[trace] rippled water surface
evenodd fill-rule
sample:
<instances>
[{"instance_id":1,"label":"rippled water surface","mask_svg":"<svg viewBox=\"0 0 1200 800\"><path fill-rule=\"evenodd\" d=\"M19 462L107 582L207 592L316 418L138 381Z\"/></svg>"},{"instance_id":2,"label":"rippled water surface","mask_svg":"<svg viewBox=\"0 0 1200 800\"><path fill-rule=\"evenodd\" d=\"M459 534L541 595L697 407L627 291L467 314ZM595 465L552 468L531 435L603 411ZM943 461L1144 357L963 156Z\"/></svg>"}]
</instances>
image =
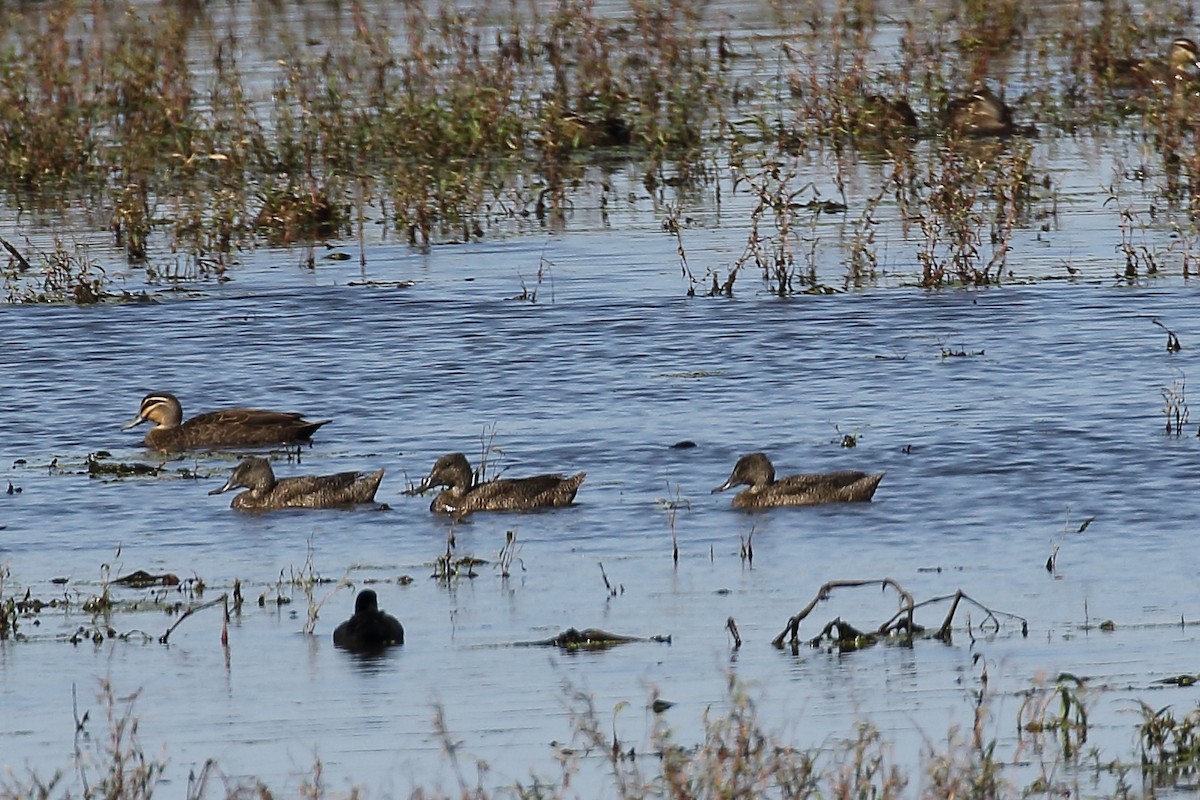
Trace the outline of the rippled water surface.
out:
<instances>
[{"instance_id":1,"label":"rippled water surface","mask_svg":"<svg viewBox=\"0 0 1200 800\"><path fill-rule=\"evenodd\" d=\"M573 786L583 797L611 794L603 755L578 736L578 715L590 701L601 732L646 755L658 724L687 746L702 739L704 718L727 708L730 677L745 685L766 727L801 749L835 751L861 719L880 727L897 763L916 776L922 752L969 739L980 691L998 756L1026 779L1056 760L1016 732L1025 693L1066 673L1082 677L1093 744L1112 758L1134 755L1139 702L1188 710L1200 694L1156 682L1196 670L1195 423L1164 436L1169 397L1185 412L1189 376L1197 370L1197 286L1171 262L1160 277L1113 280L1125 267L1119 205L1150 203L1134 190L1112 205L1105 189L1139 145L1080 136L1037 142L1033 161L1054 178L1055 217L1018 226L1003 285L977 289L914 289L916 245L886 202L879 218L880 275L859 291L777 297L747 271L732 297L689 297L677 249L682 242L693 274L724 273L745 247L747 198L716 168L723 199L647 192L635 168L619 161L590 168L593 184L557 227L525 219L478 242L410 249L380 229L351 261L317 260L310 270L294 249L248 252L228 280L154 286L149 302L0 308L4 363L0 461L11 492L0 495L0 597L72 601L19 619L21 639L0 641L0 767L73 781L77 748L90 759L108 738L101 682L112 684L118 716L132 705L142 750L166 761L165 793L178 797L210 758L230 781L260 780L287 797L320 770L326 788L400 797L419 787L459 791L450 742L466 782L490 788L561 774L560 759L581 761ZM386 467L379 508L241 515L207 492L224 482L239 454L198 452L170 460L141 447L143 429L120 431L150 390L176 392L188 415L236 404L285 409L333 420L296 459L276 452L279 476ZM841 653L825 648L774 649L770 642L827 581L889 577L920 601L960 591L1003 615L996 631L977 606L959 608L952 644L923 640ZM453 525L401 491L444 453L463 450L476 463L484 447L508 475L588 471L574 507L534 514L479 514ZM767 451L780 474L853 468L887 473L872 503L741 513L715 493L741 453ZM330 634L368 583L406 627L407 644L371 660L334 649ZM835 618L873 629L896 610L895 596L874 588L839 589L803 623L804 638ZM548 638L570 627L670 638L581 653L513 645ZM140 569L178 574L193 592L110 587L119 610L96 616L81 607L113 577ZM843 286L846 221L826 215L809 232L823 283ZM222 647L220 610L198 611L159 643L180 609L230 593L237 581L245 598ZM104 450L110 463L163 464L160 476L89 478L87 457ZM852 205L887 173L877 155L846 162ZM431 577L447 549L485 562L450 581ZM1141 229L1137 240L1168 251L1176 231L1166 213ZM519 549L506 578L495 563L510 531ZM919 610L916 621L935 629L947 612L945 602ZM815 159L801 170L829 188L831 162ZM678 240L662 224L682 207L685 224ZM657 696L676 704L659 717L648 708ZM739 649L725 626L731 617L744 640ZM1165 325L1184 347L1169 353Z\"/></svg>"},{"instance_id":2,"label":"rippled water surface","mask_svg":"<svg viewBox=\"0 0 1200 800\"><path fill-rule=\"evenodd\" d=\"M1183 625L1196 603L1191 504L1195 436L1164 437L1161 391L1190 372L1194 286L1176 283L1117 289L1102 285L1044 285L933 293L898 288L836 297L685 299L595 277L583 259L559 258L553 303L504 300L499 283L533 256L517 243L481 251L393 257L377 267L401 278L431 272L408 289L349 287L341 274L277 268L292 277L251 293L228 286L201 299L95 308L8 308L0 318L8 353L10 410L0 434L8 478L21 492L3 496L5 593L81 599L98 593L102 566L202 577L209 599L241 579L247 601L221 649L219 611L187 619L165 647L154 640L175 618L156 611L117 614L102 622L133 638L69 645L62 638L97 621L78 610L23 620L28 641L0 643L5 763L47 770L65 764L72 751L71 690L97 721L96 681L110 680L120 695L139 691L140 738L168 756L174 782L212 756L225 773L294 783L320 759L330 786L354 782L397 790L451 779L430 719L437 705L464 753L487 760L496 785L553 764L551 741L571 742L568 708L576 691L589 692L605 724L619 701L632 704L616 719L622 740L644 747L653 717L644 707L656 692L676 703L669 720L685 738L723 695L729 673L754 686L766 718L816 747L861 715L898 734L901 751L967 722L984 656L1000 721L1012 716L1029 682L1067 670L1102 684L1094 716L1120 746L1132 740L1131 699L1159 678L1191 670L1194 635ZM84 456L103 448L118 462L158 462L120 429L148 389L173 388L192 412L238 402L286 407L333 418L298 464L276 463L280 475L387 466L382 510L237 515L223 497L208 497L233 463L227 454L194 454L166 466L194 469L199 478L89 479ZM962 589L981 602L1028 619L1029 637L1008 623L999 635L840 655L802 647L796 656L768 644L826 580L891 576L921 599ZM451 527L399 490L447 450L479 454L481 436L501 450L510 473L588 470L575 508L528 515L479 515L453 528L458 552L492 560L512 530L521 548L510 578L488 564L448 584L429 577ZM723 481L739 453L765 449L782 471L863 468L888 472L873 503L742 514L709 490ZM332 648L329 632L353 607L349 589L327 598L313 636L301 635L308 604L300 587L275 587L307 563L324 578L374 581L383 606L403 619L409 642L380 660L363 661ZM673 639L581 655L509 644L548 637L570 626ZM837 615L866 628L885 619L892 600L866 588L838 593L805 625L806 636ZM1172 355L1153 317L1173 321L1186 349ZM476 282L446 277L464 257L480 265ZM664 499L677 500L678 565ZM723 625L733 616L746 642L736 651ZM119 598L178 598L145 590L114 589ZM1056 575L1043 568L1053 544L1061 541ZM1191 691L1175 690L1160 702L1189 703ZM1110 634L1085 629L1107 618L1118 624ZM944 606L919 616L938 625ZM1061 536L1095 515L1085 533ZM752 533L753 562L739 555ZM602 245L566 239L563 249Z\"/></svg>"}]
</instances>

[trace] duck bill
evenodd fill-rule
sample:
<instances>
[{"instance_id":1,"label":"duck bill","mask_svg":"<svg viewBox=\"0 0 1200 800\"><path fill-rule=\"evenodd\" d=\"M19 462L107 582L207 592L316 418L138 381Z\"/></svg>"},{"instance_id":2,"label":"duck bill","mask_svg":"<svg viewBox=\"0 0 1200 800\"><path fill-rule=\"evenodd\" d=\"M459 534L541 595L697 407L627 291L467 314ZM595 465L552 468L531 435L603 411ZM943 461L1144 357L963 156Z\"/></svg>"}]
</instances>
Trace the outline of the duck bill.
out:
<instances>
[{"instance_id":1,"label":"duck bill","mask_svg":"<svg viewBox=\"0 0 1200 800\"><path fill-rule=\"evenodd\" d=\"M731 476L726 482L719 486L712 489L710 493L711 494L723 492L737 485L734 478Z\"/></svg>"},{"instance_id":2,"label":"duck bill","mask_svg":"<svg viewBox=\"0 0 1200 800\"><path fill-rule=\"evenodd\" d=\"M133 419L129 422L122 426L121 430L128 430L146 421L146 417L145 417L140 414Z\"/></svg>"},{"instance_id":3,"label":"duck bill","mask_svg":"<svg viewBox=\"0 0 1200 800\"><path fill-rule=\"evenodd\" d=\"M402 494L406 496L413 496L422 494L429 490L433 486L432 479L432 474L423 479L420 484L403 491Z\"/></svg>"},{"instance_id":4,"label":"duck bill","mask_svg":"<svg viewBox=\"0 0 1200 800\"><path fill-rule=\"evenodd\" d=\"M209 491L207 495L217 495L228 491L234 488L236 488L232 479L232 478L219 488Z\"/></svg>"}]
</instances>

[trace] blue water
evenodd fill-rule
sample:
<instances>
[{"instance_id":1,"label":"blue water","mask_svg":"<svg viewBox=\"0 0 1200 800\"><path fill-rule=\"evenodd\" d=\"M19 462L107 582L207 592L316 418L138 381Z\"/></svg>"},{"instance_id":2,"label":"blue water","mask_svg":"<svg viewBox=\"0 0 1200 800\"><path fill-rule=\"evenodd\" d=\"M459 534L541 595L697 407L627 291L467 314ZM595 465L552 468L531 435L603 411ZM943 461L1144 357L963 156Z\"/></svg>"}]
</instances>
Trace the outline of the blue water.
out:
<instances>
[{"instance_id":1,"label":"blue water","mask_svg":"<svg viewBox=\"0 0 1200 800\"><path fill-rule=\"evenodd\" d=\"M142 745L165 755L173 784L214 757L223 773L294 787L319 759L327 783L406 792L411 786L455 785L430 721L436 704L466 755L489 762L488 787L553 769L551 742L572 742L568 711L574 691L589 692L605 725L617 703L620 738L645 750L654 717L645 707L656 692L675 702L668 722L689 742L705 710L723 702L728 672L761 693L764 722L790 732L800 747L821 747L863 715L882 727L915 762L921 743L967 721L983 654L995 695L996 735L1011 746L1019 691L1066 670L1102 684L1094 720L1123 754L1132 740L1131 697L1191 667L1192 627L1169 627L1192 614L1196 599L1189 482L1198 443L1194 423L1179 438L1164 436L1161 390L1190 371L1192 285L1173 280L1141 288L1050 284L933 293L899 288L832 297L693 299L614 287L558 254L553 238L545 245L560 265L553 303L506 301L498 286L530 257L522 243L487 247L494 269L469 284L447 276L466 255L461 248L371 262L387 280L412 275L418 262L433 276L405 289L357 287L283 266L266 289L215 287L202 299L86 308L8 307L0 317L9 363L9 408L0 437L7 477L21 492L2 496L4 595L81 600L99 593L103 564L113 577L138 568L204 580L203 596L114 588L118 599L211 600L240 580L247 601L221 649L219 609L185 620L165 647L155 641L176 618L159 610L120 611L101 621L75 608L22 619L23 640L0 643L4 763L46 772L71 763L73 686L100 737L97 680L109 679L121 696L136 691ZM157 463L136 432L120 432L145 392L165 387L179 394L188 413L235 404L265 405L332 419L297 463L276 462L279 475L387 467L379 498L389 509L241 515L208 493L233 467L230 454L188 454L158 478L89 479L85 455L107 449L113 461ZM890 576L921 600L961 589L984 604L1029 620L1029 638L1007 620L998 636L970 640L983 615L964 608L954 646L879 647L842 657L816 650L776 651L768 643L826 580ZM457 553L493 560L511 529L521 549L508 579L490 563L448 584L430 577L451 525L399 491L451 449L477 457L485 441L510 474L588 470L575 508L525 515L478 515L453 527ZM874 503L744 514L708 491L723 481L739 454L763 449L782 472L853 468L887 471ZM312 601L323 602L313 636L303 635L309 601L290 577L308 572L373 587L408 630L404 648L367 663L332 648L330 630L351 611L354 591L318 583ZM891 615L896 599L875 589L841 590L801 628L808 637L837 615L868 629ZM505 645L549 637L570 626L673 639L580 655ZM132 638L71 645L63 637L101 622ZM1185 345L1173 354L1150 317L1170 321ZM1171 690L1152 704L1191 704L1192 690ZM746 643L735 653L724 621L733 616ZM674 565L668 499L679 502L673 523L681 559ZM946 610L921 611L917 620L936 628ZM1114 633L1083 630L1108 618L1118 623ZM1059 542L1057 575L1043 566ZM753 562L738 554L752 534ZM182 466L200 478L171 477Z\"/></svg>"},{"instance_id":2,"label":"blue water","mask_svg":"<svg viewBox=\"0 0 1200 800\"><path fill-rule=\"evenodd\" d=\"M109 728L100 682L112 683L118 716L132 709L141 751L166 763L162 791L180 797L210 759L209 788L261 780L280 796L297 794L318 768L328 790L386 796L480 785L490 790L569 769L580 797L612 795L603 748L588 748L577 715L589 697L600 732L648 755L663 723L684 746L702 740L704 720L726 710L731 676L754 698L763 726L797 748L835 758L862 719L878 726L916 793L925 754L969 739L980 691L987 735L1016 785L1043 773L1096 794L1087 770L1065 770L1053 736L1017 732L1061 672L1084 676L1090 740L1108 758L1134 758L1139 701L1185 714L1200 693L1155 682L1195 670L1199 562L1192 550L1197 420L1166 436L1164 390L1185 401L1197 358L1196 281L1182 275L1195 238L1184 211L1159 204L1154 181L1130 178L1147 144L1128 130L1060 136L1051 130L1031 145L1035 176L1051 177L1016 230L1000 287L919 290L921 234L888 198L876 212L879 273L859 291L777 298L748 265L730 298L689 297L677 250L681 242L700 291L745 253L753 199L726 160L715 159L712 184L647 191L638 164L618 160L591 167L562 221L490 220L483 241L411 249L382 221L372 220L362 267L355 242L332 243L348 262L289 248L242 252L227 281L152 282L76 220L3 221L40 246L65 230L91 241L117 287L151 296L148 302L0 307L4 370L0 393L0 509L0 598L70 601L20 618L20 638L0 642L0 768L76 786L102 775ZM174 391L188 414L248 404L333 419L296 458L275 454L279 476L387 468L376 509L243 515L208 493L227 479L236 451L166 458L141 447L143 428L122 432L146 392ZM847 653L769 644L826 581L888 577L921 601L961 591L1004 615L995 631L977 606L959 609L952 644L926 640ZM536 514L480 514L452 525L403 491L446 452L463 451L477 464L482 450L509 475L588 471L574 507ZM850 211L802 221L793 244L799 265L811 257L823 286L844 288L855 221L892 173L888 156L814 150L792 164L800 200L835 197L834 172L844 168ZM887 473L872 503L743 514L713 493L742 453L767 451L780 474L853 468ZM407 643L374 660L334 649L330 635L367 584L406 626ZM872 587L838 590L802 624L805 638L838 616L869 630L895 613L896 595ZM572 626L671 639L582 654L511 645L550 637ZM182 589L110 589L118 606L105 616L83 610L111 578L139 569L180 576ZM222 647L220 609L200 611L159 642L184 607L231 593L236 580L245 598ZM110 462L163 464L158 477L90 479L85 459L101 450ZM761 10L737 5L731 24L745 26L744 52L769 53ZM1161 276L1124 280L1124 247L1146 247L1161 262ZM452 539L453 555L484 558L474 577L432 578ZM507 578L494 563L511 530L519 548ZM936 629L945 603L919 610L917 622ZM733 74L770 84L748 56ZM914 145L926 175L939 141ZM659 718L648 706L658 696L676 704ZM675 215L685 221L678 241L662 224ZM880 38L893 44L901 27L886 25ZM1181 338L1175 353L1157 319ZM745 642L734 648L729 617Z\"/></svg>"}]
</instances>

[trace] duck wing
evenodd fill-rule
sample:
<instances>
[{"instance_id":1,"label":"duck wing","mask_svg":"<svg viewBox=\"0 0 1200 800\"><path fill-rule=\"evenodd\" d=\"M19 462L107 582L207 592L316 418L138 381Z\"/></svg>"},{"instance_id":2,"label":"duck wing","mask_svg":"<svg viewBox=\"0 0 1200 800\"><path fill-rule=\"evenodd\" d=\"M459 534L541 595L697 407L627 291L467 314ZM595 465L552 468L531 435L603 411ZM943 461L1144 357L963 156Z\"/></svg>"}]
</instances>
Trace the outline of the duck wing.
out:
<instances>
[{"instance_id":1,"label":"duck wing","mask_svg":"<svg viewBox=\"0 0 1200 800\"><path fill-rule=\"evenodd\" d=\"M775 485L786 488L790 491L802 492L820 488L838 488L851 485L865 478L869 477L868 473L853 470L833 471L835 472L799 474L786 476L778 480Z\"/></svg>"},{"instance_id":2,"label":"duck wing","mask_svg":"<svg viewBox=\"0 0 1200 800\"><path fill-rule=\"evenodd\" d=\"M871 500L885 473L870 474L858 471L843 471L787 476L757 496L755 504L768 505L810 505L834 502L863 502Z\"/></svg>"},{"instance_id":3,"label":"duck wing","mask_svg":"<svg viewBox=\"0 0 1200 800\"><path fill-rule=\"evenodd\" d=\"M568 478L558 474L548 474L516 479L499 479L479 484L466 493L457 504L456 511L495 510L516 510L565 506L571 503L586 474L582 472Z\"/></svg>"},{"instance_id":4,"label":"duck wing","mask_svg":"<svg viewBox=\"0 0 1200 800\"><path fill-rule=\"evenodd\" d=\"M319 508L356 503L371 502L384 474L384 469L369 474L359 471L352 471L320 476L298 476L279 479L272 491L273 500L284 506Z\"/></svg>"},{"instance_id":5,"label":"duck wing","mask_svg":"<svg viewBox=\"0 0 1200 800\"><path fill-rule=\"evenodd\" d=\"M300 413L251 408L233 408L202 413L186 421L182 427L201 435L217 439L231 438L246 444L306 441L322 426L331 420L308 420Z\"/></svg>"},{"instance_id":6,"label":"duck wing","mask_svg":"<svg viewBox=\"0 0 1200 800\"><path fill-rule=\"evenodd\" d=\"M274 425L293 425L304 422L303 414L296 412L284 412L252 408L231 408L202 413L189 419L186 424L225 425L248 426L256 427Z\"/></svg>"}]
</instances>

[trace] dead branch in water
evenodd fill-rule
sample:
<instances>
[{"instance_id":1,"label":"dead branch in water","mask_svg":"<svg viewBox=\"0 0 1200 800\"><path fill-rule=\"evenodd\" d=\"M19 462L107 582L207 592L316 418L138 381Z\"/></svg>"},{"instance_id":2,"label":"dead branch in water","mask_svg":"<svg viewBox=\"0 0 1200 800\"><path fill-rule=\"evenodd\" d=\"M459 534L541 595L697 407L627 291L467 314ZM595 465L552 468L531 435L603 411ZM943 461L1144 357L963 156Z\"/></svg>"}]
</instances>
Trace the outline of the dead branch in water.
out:
<instances>
[{"instance_id":1,"label":"dead branch in water","mask_svg":"<svg viewBox=\"0 0 1200 800\"><path fill-rule=\"evenodd\" d=\"M219 597L206 603L190 608L180 616L180 617L159 639L160 644L168 644L170 636L179 625L190 616L200 611L218 604L225 604L225 621L228 622L229 613L228 608L228 594L223 594ZM224 627L222 637L225 638Z\"/></svg>"},{"instance_id":2,"label":"dead branch in water","mask_svg":"<svg viewBox=\"0 0 1200 800\"><path fill-rule=\"evenodd\" d=\"M953 620L961 603L965 601L984 611L983 629L998 632L1001 626L1000 617L1021 621L1022 636L1028 636L1028 622L1017 615L991 609L959 590L952 594L915 602L911 594L895 580L888 578L830 581L821 586L814 597L801 611L789 618L784 628L771 643L775 648L782 649L786 641L795 651L800 643L799 628L802 621L809 616L819 603L829 598L834 589L877 585L884 589L890 588L899 595L900 609L873 631L861 631L840 618L836 618L825 625L820 634L809 641L810 646L818 646L827 639L844 648L856 648L873 644L881 637L899 635L909 638L926 630L914 622L914 613L918 608L950 600L950 607L941 626L932 636L937 639L950 642Z\"/></svg>"}]
</instances>

